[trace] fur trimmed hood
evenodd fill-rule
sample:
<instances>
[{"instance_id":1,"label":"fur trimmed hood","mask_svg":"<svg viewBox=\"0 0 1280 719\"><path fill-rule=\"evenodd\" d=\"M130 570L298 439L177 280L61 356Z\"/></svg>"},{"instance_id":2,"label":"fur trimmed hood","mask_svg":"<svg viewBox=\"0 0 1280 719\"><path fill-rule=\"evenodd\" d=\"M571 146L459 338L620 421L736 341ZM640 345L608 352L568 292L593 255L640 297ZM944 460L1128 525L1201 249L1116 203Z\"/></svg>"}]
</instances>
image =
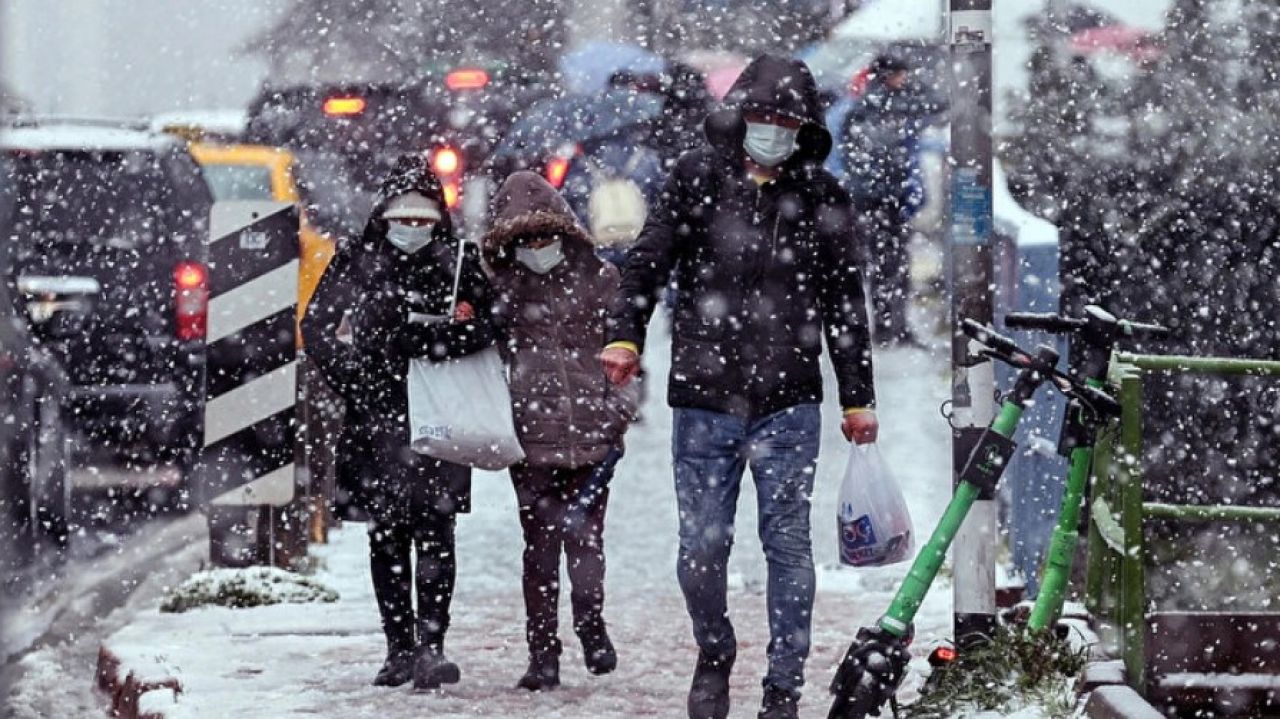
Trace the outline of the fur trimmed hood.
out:
<instances>
[{"instance_id":1,"label":"fur trimmed hood","mask_svg":"<svg viewBox=\"0 0 1280 719\"><path fill-rule=\"evenodd\" d=\"M579 243L587 248L594 246L589 233L578 221L565 199L545 180L535 172L524 170L512 174L503 184L494 197L491 226L483 239L483 248L486 259L491 263L511 254L507 251L514 240L522 236L559 234L570 244Z\"/></svg>"}]
</instances>

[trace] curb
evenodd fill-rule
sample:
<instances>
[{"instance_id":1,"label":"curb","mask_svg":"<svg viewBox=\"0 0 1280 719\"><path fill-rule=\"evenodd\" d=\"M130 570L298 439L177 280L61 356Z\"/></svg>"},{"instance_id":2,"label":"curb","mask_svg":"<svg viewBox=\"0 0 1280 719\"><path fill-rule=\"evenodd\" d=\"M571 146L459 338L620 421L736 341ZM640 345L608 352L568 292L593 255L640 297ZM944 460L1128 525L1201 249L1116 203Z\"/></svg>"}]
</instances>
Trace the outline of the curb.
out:
<instances>
[{"instance_id":1,"label":"curb","mask_svg":"<svg viewBox=\"0 0 1280 719\"><path fill-rule=\"evenodd\" d=\"M1100 687L1091 693L1085 707L1085 715L1091 719L1164 719L1164 715L1158 711L1134 690L1126 685L1122 686L1111 685Z\"/></svg>"},{"instance_id":2,"label":"curb","mask_svg":"<svg viewBox=\"0 0 1280 719\"><path fill-rule=\"evenodd\" d=\"M138 678L131 669L122 677L122 661L107 645L100 645L96 676L96 686L110 697L110 715L122 719L165 719L165 713L147 705L153 702L144 702L144 695L154 691L166 690L172 693L168 696L173 699L182 692L181 682L176 678L172 677L145 680Z\"/></svg>"}]
</instances>

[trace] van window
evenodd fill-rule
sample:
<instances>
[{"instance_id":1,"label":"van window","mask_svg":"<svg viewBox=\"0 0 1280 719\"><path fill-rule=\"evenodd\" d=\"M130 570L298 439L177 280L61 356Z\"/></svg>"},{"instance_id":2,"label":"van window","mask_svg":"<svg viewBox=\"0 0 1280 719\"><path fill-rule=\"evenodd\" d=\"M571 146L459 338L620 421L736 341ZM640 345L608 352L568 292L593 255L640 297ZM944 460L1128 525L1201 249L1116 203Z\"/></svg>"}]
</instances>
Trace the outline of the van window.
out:
<instances>
[{"instance_id":1,"label":"van window","mask_svg":"<svg viewBox=\"0 0 1280 719\"><path fill-rule=\"evenodd\" d=\"M250 165L206 164L203 168L204 177L216 201L251 200L273 200L270 169L265 167Z\"/></svg>"}]
</instances>

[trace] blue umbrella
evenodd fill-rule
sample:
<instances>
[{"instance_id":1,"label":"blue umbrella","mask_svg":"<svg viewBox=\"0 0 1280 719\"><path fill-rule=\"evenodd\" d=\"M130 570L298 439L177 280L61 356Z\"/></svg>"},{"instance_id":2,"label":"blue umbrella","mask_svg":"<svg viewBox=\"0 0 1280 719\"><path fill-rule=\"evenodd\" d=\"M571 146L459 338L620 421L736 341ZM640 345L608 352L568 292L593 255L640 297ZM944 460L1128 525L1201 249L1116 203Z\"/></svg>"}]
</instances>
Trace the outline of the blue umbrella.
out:
<instances>
[{"instance_id":1,"label":"blue umbrella","mask_svg":"<svg viewBox=\"0 0 1280 719\"><path fill-rule=\"evenodd\" d=\"M544 100L525 110L520 119L513 124L494 154L497 158L538 156L567 144L586 143L620 134L661 118L663 106L662 97L620 89L594 95L572 95Z\"/></svg>"},{"instance_id":2,"label":"blue umbrella","mask_svg":"<svg viewBox=\"0 0 1280 719\"><path fill-rule=\"evenodd\" d=\"M620 70L626 70L638 74L658 75L666 69L666 61L650 51L635 45L605 41L590 41L563 55L558 63L564 85L571 93L590 94L606 90L611 75Z\"/></svg>"}]
</instances>

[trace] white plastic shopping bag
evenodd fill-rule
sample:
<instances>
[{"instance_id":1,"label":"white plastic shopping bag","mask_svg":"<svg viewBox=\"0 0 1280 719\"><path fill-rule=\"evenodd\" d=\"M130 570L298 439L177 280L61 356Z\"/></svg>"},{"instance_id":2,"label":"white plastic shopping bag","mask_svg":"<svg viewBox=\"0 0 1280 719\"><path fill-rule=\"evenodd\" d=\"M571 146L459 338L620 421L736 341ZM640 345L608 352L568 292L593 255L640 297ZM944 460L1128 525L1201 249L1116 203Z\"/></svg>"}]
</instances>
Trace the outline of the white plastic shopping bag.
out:
<instances>
[{"instance_id":1,"label":"white plastic shopping bag","mask_svg":"<svg viewBox=\"0 0 1280 719\"><path fill-rule=\"evenodd\" d=\"M477 353L439 362L416 358L410 360L407 385L411 446L414 451L442 460L486 470L504 469L524 459L525 455L516 433L511 400L504 366L496 348L491 347ZM446 321L454 315L465 253L465 242L460 242L449 313L441 318L410 318L419 321Z\"/></svg>"},{"instance_id":2,"label":"white plastic shopping bag","mask_svg":"<svg viewBox=\"0 0 1280 719\"><path fill-rule=\"evenodd\" d=\"M412 449L435 458L482 469L493 470L504 469L524 459L524 454L516 434L511 402L503 364L496 348L491 348L457 359L438 362L422 359L411 359L408 377L409 414Z\"/></svg>"},{"instance_id":3,"label":"white plastic shopping bag","mask_svg":"<svg viewBox=\"0 0 1280 719\"><path fill-rule=\"evenodd\" d=\"M838 518L840 560L843 564L860 567L881 566L895 563L911 558L914 545L911 519L900 487L889 471L876 444L852 445L839 495Z\"/></svg>"}]
</instances>

